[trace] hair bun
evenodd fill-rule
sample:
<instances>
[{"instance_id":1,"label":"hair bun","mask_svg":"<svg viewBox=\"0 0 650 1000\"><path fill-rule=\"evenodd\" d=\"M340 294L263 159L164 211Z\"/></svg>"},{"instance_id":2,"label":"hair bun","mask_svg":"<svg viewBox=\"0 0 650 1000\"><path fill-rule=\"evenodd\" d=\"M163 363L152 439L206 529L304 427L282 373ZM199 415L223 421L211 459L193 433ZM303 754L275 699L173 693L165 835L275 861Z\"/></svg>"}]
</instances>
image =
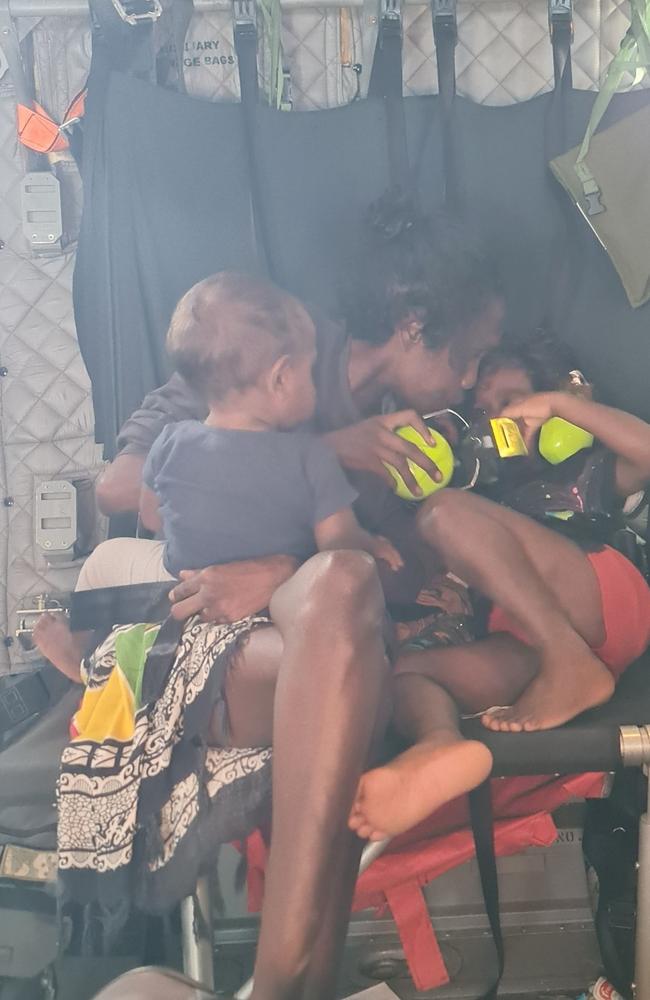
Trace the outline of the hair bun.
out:
<instances>
[{"instance_id":1,"label":"hair bun","mask_svg":"<svg viewBox=\"0 0 650 1000\"><path fill-rule=\"evenodd\" d=\"M398 188L393 188L378 199L370 206L367 218L368 229L375 236L386 242L392 242L413 229L422 221L411 198Z\"/></svg>"}]
</instances>

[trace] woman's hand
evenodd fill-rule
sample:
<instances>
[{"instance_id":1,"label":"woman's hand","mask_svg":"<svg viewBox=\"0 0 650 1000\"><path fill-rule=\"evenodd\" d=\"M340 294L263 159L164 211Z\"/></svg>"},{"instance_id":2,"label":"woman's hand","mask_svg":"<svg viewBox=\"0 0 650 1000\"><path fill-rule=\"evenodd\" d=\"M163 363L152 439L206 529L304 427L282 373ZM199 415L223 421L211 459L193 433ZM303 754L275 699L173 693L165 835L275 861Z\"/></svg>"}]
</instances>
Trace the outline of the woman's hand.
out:
<instances>
[{"instance_id":1,"label":"woman's hand","mask_svg":"<svg viewBox=\"0 0 650 1000\"><path fill-rule=\"evenodd\" d=\"M414 410L402 410L394 413L372 417L324 436L334 449L343 468L371 472L381 477L392 486L394 482L384 463L390 464L399 472L408 488L417 496L422 494L408 466L408 459L418 465L436 481L440 481L442 477L438 467L413 444L394 433L398 428L408 425L413 426L429 444L435 446L435 440L421 417Z\"/></svg>"},{"instance_id":2,"label":"woman's hand","mask_svg":"<svg viewBox=\"0 0 650 1000\"><path fill-rule=\"evenodd\" d=\"M272 595L278 587L293 575L297 568L297 562L289 556L277 555L253 561L246 561L210 567L197 571L182 571L180 575L181 581L170 593L171 613L174 618L182 620L197 614L205 621L221 623L238 620L258 612L269 605Z\"/></svg>"}]
</instances>

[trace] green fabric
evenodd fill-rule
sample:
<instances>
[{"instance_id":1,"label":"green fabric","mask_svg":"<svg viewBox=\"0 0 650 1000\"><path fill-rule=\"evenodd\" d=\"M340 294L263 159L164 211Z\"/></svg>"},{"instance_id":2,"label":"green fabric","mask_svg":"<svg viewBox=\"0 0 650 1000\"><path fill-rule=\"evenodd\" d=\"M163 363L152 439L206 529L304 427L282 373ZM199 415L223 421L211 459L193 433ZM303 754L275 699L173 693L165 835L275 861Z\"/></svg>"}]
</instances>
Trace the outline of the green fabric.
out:
<instances>
[{"instance_id":1,"label":"green fabric","mask_svg":"<svg viewBox=\"0 0 650 1000\"><path fill-rule=\"evenodd\" d=\"M650 104L593 137L588 145L588 171L593 187L589 188L587 175L575 171L584 144L553 160L550 165L552 172L567 191L607 252L620 277L631 305L637 308L650 300Z\"/></svg>"},{"instance_id":2,"label":"green fabric","mask_svg":"<svg viewBox=\"0 0 650 1000\"><path fill-rule=\"evenodd\" d=\"M264 35L268 48L270 60L270 71L267 86L267 94L270 106L280 110L288 110L283 102L285 79L283 64L283 53L281 36L282 22L281 0L259 0L259 10L261 11L264 23Z\"/></svg>"},{"instance_id":3,"label":"green fabric","mask_svg":"<svg viewBox=\"0 0 650 1000\"><path fill-rule=\"evenodd\" d=\"M146 659L159 631L160 625L135 624L128 629L117 634L115 641L115 656L118 665L128 682L134 695L137 710L141 705L142 680Z\"/></svg>"}]
</instances>

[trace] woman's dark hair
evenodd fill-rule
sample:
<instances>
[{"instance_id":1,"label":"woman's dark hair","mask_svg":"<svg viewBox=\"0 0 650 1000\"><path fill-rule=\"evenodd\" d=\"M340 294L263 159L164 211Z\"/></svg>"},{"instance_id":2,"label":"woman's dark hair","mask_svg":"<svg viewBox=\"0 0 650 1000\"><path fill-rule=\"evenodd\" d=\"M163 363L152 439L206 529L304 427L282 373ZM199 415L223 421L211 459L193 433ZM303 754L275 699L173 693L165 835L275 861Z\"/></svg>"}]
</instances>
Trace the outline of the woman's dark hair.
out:
<instances>
[{"instance_id":1,"label":"woman's dark hair","mask_svg":"<svg viewBox=\"0 0 650 1000\"><path fill-rule=\"evenodd\" d=\"M342 297L343 312L350 336L379 345L388 341L400 323L413 317L422 321L422 337L428 347L434 349L443 346L461 329L480 314L491 299L500 294L501 289L492 260L479 240L460 223L443 214L428 218L417 211L411 199L397 190L391 190L371 206L365 221L364 244L352 283Z\"/></svg>"},{"instance_id":2,"label":"woman's dark hair","mask_svg":"<svg viewBox=\"0 0 650 1000\"><path fill-rule=\"evenodd\" d=\"M550 331L543 329L537 329L524 336L507 334L498 347L488 353L482 360L479 371L479 379L504 368L515 368L524 371L529 377L535 392L544 392L556 390L567 383L571 372L580 368L572 349L562 342Z\"/></svg>"}]
</instances>

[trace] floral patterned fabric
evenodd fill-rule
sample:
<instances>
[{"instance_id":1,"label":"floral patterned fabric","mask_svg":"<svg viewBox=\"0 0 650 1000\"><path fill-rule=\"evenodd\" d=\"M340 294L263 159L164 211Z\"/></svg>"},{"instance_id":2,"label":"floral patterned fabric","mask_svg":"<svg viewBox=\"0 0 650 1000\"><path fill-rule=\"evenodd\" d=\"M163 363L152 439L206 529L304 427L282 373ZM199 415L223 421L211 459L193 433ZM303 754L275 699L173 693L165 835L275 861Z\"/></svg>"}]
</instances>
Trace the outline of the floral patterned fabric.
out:
<instances>
[{"instance_id":1,"label":"floral patterned fabric","mask_svg":"<svg viewBox=\"0 0 650 1000\"><path fill-rule=\"evenodd\" d=\"M270 749L208 748L206 739L215 705L219 704L224 676L239 646L253 629L269 623L263 616L228 624L204 624L194 618L184 626L170 619L161 626L131 625L115 628L85 665L87 688L73 723L73 740L63 752L58 790L58 839L59 879L66 894L79 901L113 907L131 903L151 912L163 912L192 892L201 869L214 861L219 844L248 835L270 808Z\"/></svg>"}]
</instances>

